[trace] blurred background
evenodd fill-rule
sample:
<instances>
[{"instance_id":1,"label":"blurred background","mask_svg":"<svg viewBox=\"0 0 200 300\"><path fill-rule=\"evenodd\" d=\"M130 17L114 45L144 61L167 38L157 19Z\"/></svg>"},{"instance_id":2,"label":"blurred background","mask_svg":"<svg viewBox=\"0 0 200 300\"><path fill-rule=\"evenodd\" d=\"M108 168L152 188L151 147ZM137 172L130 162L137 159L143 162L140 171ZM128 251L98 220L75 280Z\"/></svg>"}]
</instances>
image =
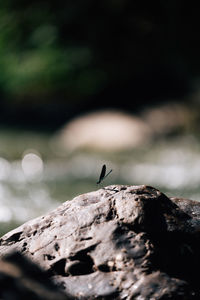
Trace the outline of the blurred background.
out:
<instances>
[{"instance_id":1,"label":"blurred background","mask_svg":"<svg viewBox=\"0 0 200 300\"><path fill-rule=\"evenodd\" d=\"M200 137L199 132L200 110L200 56L199 13L194 2L176 0L160 1L103 0L99 1L86 0L48 1L44 0L24 1L7 0L0 2L0 230L1 234L30 219L49 211L63 202L79 194L98 189L96 184L101 168L104 163L113 171L103 184L146 184L159 188L169 196L177 196L200 200Z\"/></svg>"}]
</instances>

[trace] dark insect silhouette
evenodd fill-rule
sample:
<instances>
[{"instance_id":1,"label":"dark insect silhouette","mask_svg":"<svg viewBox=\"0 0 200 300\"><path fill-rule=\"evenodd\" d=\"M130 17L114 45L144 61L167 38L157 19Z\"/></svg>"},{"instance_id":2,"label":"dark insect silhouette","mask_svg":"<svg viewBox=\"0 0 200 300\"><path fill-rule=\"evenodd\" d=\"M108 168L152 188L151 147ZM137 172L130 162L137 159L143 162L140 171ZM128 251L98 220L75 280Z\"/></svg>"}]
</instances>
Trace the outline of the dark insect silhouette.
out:
<instances>
[{"instance_id":1,"label":"dark insect silhouette","mask_svg":"<svg viewBox=\"0 0 200 300\"><path fill-rule=\"evenodd\" d=\"M102 168L99 179L97 183L98 184L99 184L112 172L112 168L106 175L106 166L105 163L102 167Z\"/></svg>"}]
</instances>

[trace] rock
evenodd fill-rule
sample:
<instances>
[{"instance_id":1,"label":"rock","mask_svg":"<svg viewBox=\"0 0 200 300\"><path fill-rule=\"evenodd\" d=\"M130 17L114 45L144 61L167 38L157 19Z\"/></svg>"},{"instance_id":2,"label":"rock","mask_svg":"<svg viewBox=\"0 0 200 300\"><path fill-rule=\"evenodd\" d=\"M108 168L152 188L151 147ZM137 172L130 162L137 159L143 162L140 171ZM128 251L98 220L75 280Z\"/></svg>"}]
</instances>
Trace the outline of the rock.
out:
<instances>
[{"instance_id":1,"label":"rock","mask_svg":"<svg viewBox=\"0 0 200 300\"><path fill-rule=\"evenodd\" d=\"M88 113L82 116L78 116L66 124L55 136L52 140L51 145L54 151L68 153L77 150L87 149L94 151L104 151L111 152L124 151L147 145L158 139L168 136L182 133L184 132L188 134L190 132L195 128L195 123L199 123L197 116L197 109L194 109L187 105L174 102L171 102L146 108L136 115L114 110L105 110Z\"/></svg>"},{"instance_id":2,"label":"rock","mask_svg":"<svg viewBox=\"0 0 200 300\"><path fill-rule=\"evenodd\" d=\"M30 221L3 236L0 241L0 254L2 258L14 251L18 251L35 263L39 265L66 294L78 299L135 299L139 300L154 299L200 299L200 292L198 274L200 263L200 203L185 199L169 198L154 188L146 186L134 186L112 185L99 190L78 196L71 201L67 201L55 210L48 214Z\"/></svg>"},{"instance_id":3,"label":"rock","mask_svg":"<svg viewBox=\"0 0 200 300\"><path fill-rule=\"evenodd\" d=\"M187 133L191 131L192 128L194 128L195 123L197 120L197 115L194 108L183 103L170 102L172 103L164 103L160 105L149 108L144 109L141 115L141 117L146 124L151 128L154 138L164 137L175 134L185 132Z\"/></svg>"},{"instance_id":4,"label":"rock","mask_svg":"<svg viewBox=\"0 0 200 300\"><path fill-rule=\"evenodd\" d=\"M58 147L60 144L60 149L64 149L67 151L72 151L83 148L103 151L120 151L129 149L146 144L151 137L151 131L149 125L144 122L141 118L125 113L117 111L100 111L91 113L78 117L70 122L59 132L57 137L54 142L54 147Z\"/></svg>"},{"instance_id":5,"label":"rock","mask_svg":"<svg viewBox=\"0 0 200 300\"><path fill-rule=\"evenodd\" d=\"M73 299L61 292L55 284L49 279L48 274L41 270L37 265L33 263L24 256L18 253L13 253L5 257L0 262L0 299L5 300L19 300L23 299L36 300L60 300Z\"/></svg>"}]
</instances>

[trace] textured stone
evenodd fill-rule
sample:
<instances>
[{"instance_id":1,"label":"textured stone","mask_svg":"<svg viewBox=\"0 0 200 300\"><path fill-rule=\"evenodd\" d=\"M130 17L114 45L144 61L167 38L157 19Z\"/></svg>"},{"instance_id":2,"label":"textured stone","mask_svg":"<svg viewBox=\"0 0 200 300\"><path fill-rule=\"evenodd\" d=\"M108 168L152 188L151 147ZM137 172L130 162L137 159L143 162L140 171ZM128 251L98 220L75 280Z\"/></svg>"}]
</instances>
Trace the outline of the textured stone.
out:
<instances>
[{"instance_id":1,"label":"textured stone","mask_svg":"<svg viewBox=\"0 0 200 300\"><path fill-rule=\"evenodd\" d=\"M24 299L35 300L62 300L73 299L68 296L60 291L56 285L50 280L47 274L43 271L35 264L23 256L18 253L12 253L0 261L0 299L5 300L20 300Z\"/></svg>"},{"instance_id":2,"label":"textured stone","mask_svg":"<svg viewBox=\"0 0 200 300\"><path fill-rule=\"evenodd\" d=\"M154 188L145 186L132 186L115 185L82 195L64 203L55 210L48 214L30 221L3 236L0 241L0 256L2 257L13 251L18 251L40 266L66 294L77 299L136 299L140 300L153 299L200 299L200 291L197 273L200 266L200 203L185 199L169 198Z\"/></svg>"}]
</instances>

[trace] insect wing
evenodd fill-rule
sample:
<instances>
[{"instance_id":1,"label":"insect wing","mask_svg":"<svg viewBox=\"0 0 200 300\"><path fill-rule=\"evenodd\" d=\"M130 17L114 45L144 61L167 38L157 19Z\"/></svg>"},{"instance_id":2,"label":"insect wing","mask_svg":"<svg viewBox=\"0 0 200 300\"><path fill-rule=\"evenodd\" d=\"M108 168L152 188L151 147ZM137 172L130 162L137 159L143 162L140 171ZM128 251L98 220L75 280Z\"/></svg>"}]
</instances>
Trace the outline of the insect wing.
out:
<instances>
[{"instance_id":1,"label":"insect wing","mask_svg":"<svg viewBox=\"0 0 200 300\"><path fill-rule=\"evenodd\" d=\"M104 177L105 178L112 172L112 168Z\"/></svg>"},{"instance_id":2,"label":"insect wing","mask_svg":"<svg viewBox=\"0 0 200 300\"><path fill-rule=\"evenodd\" d=\"M98 184L102 181L105 176L106 172L106 167L105 163L102 167L102 168L99 179L97 183Z\"/></svg>"},{"instance_id":3,"label":"insect wing","mask_svg":"<svg viewBox=\"0 0 200 300\"><path fill-rule=\"evenodd\" d=\"M106 166L105 163L102 167L101 173L99 179L99 181L102 181L105 176L106 172Z\"/></svg>"}]
</instances>

